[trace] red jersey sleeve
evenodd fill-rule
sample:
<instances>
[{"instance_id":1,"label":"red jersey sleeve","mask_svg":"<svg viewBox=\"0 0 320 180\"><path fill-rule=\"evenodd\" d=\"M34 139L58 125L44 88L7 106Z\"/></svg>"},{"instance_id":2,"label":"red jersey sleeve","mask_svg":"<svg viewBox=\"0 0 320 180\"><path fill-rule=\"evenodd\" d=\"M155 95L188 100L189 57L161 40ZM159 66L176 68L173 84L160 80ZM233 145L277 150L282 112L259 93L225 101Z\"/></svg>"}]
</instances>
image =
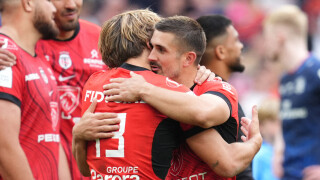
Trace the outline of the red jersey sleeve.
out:
<instances>
[{"instance_id":1,"label":"red jersey sleeve","mask_svg":"<svg viewBox=\"0 0 320 180\"><path fill-rule=\"evenodd\" d=\"M0 36L0 40L6 43L1 47L13 53L17 58L17 63L15 66L6 68L6 69L0 71L0 97L1 99L5 99L14 103L18 105L19 107L21 104L22 94L25 80L21 78L22 77L22 71L24 71L21 64L21 58L18 52L19 50L15 43L13 42L9 39L4 36ZM32 78L32 74L30 74L30 75L25 78Z\"/></svg>"},{"instance_id":2,"label":"red jersey sleeve","mask_svg":"<svg viewBox=\"0 0 320 180\"><path fill-rule=\"evenodd\" d=\"M225 126L227 124L231 124L231 126L233 126L237 127L238 125L238 96L237 92L233 86L226 82L218 80L214 80L216 81L207 81L201 85L196 85L193 90L194 93L199 96L203 94L210 94L218 96L222 98L227 104L230 110L230 118L221 126ZM182 123L181 122L181 127L185 133L185 137L187 138L205 130L205 129Z\"/></svg>"}]
</instances>

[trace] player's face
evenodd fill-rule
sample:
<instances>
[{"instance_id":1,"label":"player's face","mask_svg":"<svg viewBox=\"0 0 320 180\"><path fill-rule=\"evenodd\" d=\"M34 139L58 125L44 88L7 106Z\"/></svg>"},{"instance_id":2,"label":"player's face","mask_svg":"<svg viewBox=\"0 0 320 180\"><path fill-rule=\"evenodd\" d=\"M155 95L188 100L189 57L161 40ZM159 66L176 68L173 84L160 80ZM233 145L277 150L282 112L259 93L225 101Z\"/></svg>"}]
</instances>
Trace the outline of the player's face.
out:
<instances>
[{"instance_id":1,"label":"player's face","mask_svg":"<svg viewBox=\"0 0 320 180\"><path fill-rule=\"evenodd\" d=\"M243 64L241 64L241 52L243 48L243 44L240 42L237 30L232 26L229 26L227 29L227 34L225 44L225 46L227 50L227 56L226 63L229 68L232 72L243 72L245 68Z\"/></svg>"},{"instance_id":2,"label":"player's face","mask_svg":"<svg viewBox=\"0 0 320 180\"><path fill-rule=\"evenodd\" d=\"M177 80L179 76L181 68L182 68L182 61L183 55L179 53L178 44L177 46L175 35L171 34L173 33L168 33L162 32L155 30L155 31L150 41L153 48L150 53L149 58L151 69L158 74L160 74L168 77L174 80Z\"/></svg>"},{"instance_id":3,"label":"player's face","mask_svg":"<svg viewBox=\"0 0 320 180\"><path fill-rule=\"evenodd\" d=\"M263 32L264 40L264 46L265 50L264 53L266 57L267 58L273 61L278 61L280 50L281 52L281 46L280 48L279 43L277 33L275 28L270 25L266 25L264 28Z\"/></svg>"},{"instance_id":4,"label":"player's face","mask_svg":"<svg viewBox=\"0 0 320 180\"><path fill-rule=\"evenodd\" d=\"M81 0L54 0L52 1L55 6L57 10L55 17L56 24L57 24L61 32L62 31L71 31L76 29L78 22L81 9L83 1Z\"/></svg>"},{"instance_id":5,"label":"player's face","mask_svg":"<svg viewBox=\"0 0 320 180\"><path fill-rule=\"evenodd\" d=\"M35 6L35 10L33 18L33 22L36 29L42 34L42 38L45 39L51 39L55 37L59 33L59 29L57 27L54 20L54 16L56 11L56 9L52 3L50 2L52 1L44 0L37 0Z\"/></svg>"}]
</instances>

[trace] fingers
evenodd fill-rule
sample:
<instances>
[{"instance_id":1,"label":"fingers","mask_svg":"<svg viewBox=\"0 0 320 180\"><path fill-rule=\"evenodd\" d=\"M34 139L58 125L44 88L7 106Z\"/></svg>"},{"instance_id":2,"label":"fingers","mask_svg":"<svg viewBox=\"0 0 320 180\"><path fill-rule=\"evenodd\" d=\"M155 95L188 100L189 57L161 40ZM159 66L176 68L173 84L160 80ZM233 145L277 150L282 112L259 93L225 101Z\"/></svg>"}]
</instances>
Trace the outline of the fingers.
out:
<instances>
[{"instance_id":1,"label":"fingers","mask_svg":"<svg viewBox=\"0 0 320 180\"><path fill-rule=\"evenodd\" d=\"M16 64L16 56L12 53L9 51L5 49L0 48L0 65L5 66L14 66L12 65Z\"/></svg>"},{"instance_id":2,"label":"fingers","mask_svg":"<svg viewBox=\"0 0 320 180\"><path fill-rule=\"evenodd\" d=\"M97 103L97 99L95 98L94 97L93 101L86 111L85 113L93 113L96 107Z\"/></svg>"},{"instance_id":3,"label":"fingers","mask_svg":"<svg viewBox=\"0 0 320 180\"><path fill-rule=\"evenodd\" d=\"M98 112L99 113L94 113L92 116L92 118L100 120L106 119L117 118L117 113L113 113L107 112L102 113Z\"/></svg>"},{"instance_id":4,"label":"fingers","mask_svg":"<svg viewBox=\"0 0 320 180\"><path fill-rule=\"evenodd\" d=\"M132 77L138 76L138 74L137 74L132 71L130 71L131 78Z\"/></svg>"},{"instance_id":5,"label":"fingers","mask_svg":"<svg viewBox=\"0 0 320 180\"><path fill-rule=\"evenodd\" d=\"M243 126L240 127L240 128L243 133L245 137L248 137L249 133L248 135L248 130Z\"/></svg>"},{"instance_id":6,"label":"fingers","mask_svg":"<svg viewBox=\"0 0 320 180\"><path fill-rule=\"evenodd\" d=\"M124 98L120 95L115 95L111 96L107 96L105 99L105 100L110 101L122 101Z\"/></svg>"},{"instance_id":7,"label":"fingers","mask_svg":"<svg viewBox=\"0 0 320 180\"><path fill-rule=\"evenodd\" d=\"M109 82L114 83L121 83L128 79L129 78L114 78L109 80L111 81Z\"/></svg>"},{"instance_id":8,"label":"fingers","mask_svg":"<svg viewBox=\"0 0 320 180\"><path fill-rule=\"evenodd\" d=\"M242 135L241 138L242 141L245 142L248 140L246 136Z\"/></svg>"},{"instance_id":9,"label":"fingers","mask_svg":"<svg viewBox=\"0 0 320 180\"><path fill-rule=\"evenodd\" d=\"M120 90L118 89L111 89L113 88L103 91L103 94L106 96L110 96L119 95L120 94Z\"/></svg>"},{"instance_id":10,"label":"fingers","mask_svg":"<svg viewBox=\"0 0 320 180\"><path fill-rule=\"evenodd\" d=\"M198 84L200 85L208 79L211 73L212 72L208 69L206 69L202 75L198 80Z\"/></svg>"},{"instance_id":11,"label":"fingers","mask_svg":"<svg viewBox=\"0 0 320 180\"><path fill-rule=\"evenodd\" d=\"M214 81L212 80L216 79L215 73L211 72L207 80L208 81Z\"/></svg>"},{"instance_id":12,"label":"fingers","mask_svg":"<svg viewBox=\"0 0 320 180\"><path fill-rule=\"evenodd\" d=\"M120 88L119 87L119 82L115 82L111 83L103 85L103 89L105 90L117 88L116 89Z\"/></svg>"},{"instance_id":13,"label":"fingers","mask_svg":"<svg viewBox=\"0 0 320 180\"><path fill-rule=\"evenodd\" d=\"M198 66L198 69L195 80L194 79L195 83L199 83L199 81L203 74L206 70L207 69L203 66Z\"/></svg>"}]
</instances>

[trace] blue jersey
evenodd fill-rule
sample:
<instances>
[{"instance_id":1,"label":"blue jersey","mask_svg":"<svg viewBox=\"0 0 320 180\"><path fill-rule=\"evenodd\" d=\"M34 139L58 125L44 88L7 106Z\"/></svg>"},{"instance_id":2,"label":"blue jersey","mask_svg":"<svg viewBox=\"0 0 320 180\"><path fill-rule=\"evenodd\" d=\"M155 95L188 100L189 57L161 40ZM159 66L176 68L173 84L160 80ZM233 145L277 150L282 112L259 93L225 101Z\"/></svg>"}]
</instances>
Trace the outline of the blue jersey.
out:
<instances>
[{"instance_id":1,"label":"blue jersey","mask_svg":"<svg viewBox=\"0 0 320 180\"><path fill-rule=\"evenodd\" d=\"M295 72L286 74L282 77L280 85L281 105L281 116L283 128L283 134L285 143L284 164L284 179L288 179L292 180L297 179L302 179L302 172L304 168L311 165L320 164L320 139L319 141L320 133L320 61L311 55L305 61Z\"/></svg>"}]
</instances>

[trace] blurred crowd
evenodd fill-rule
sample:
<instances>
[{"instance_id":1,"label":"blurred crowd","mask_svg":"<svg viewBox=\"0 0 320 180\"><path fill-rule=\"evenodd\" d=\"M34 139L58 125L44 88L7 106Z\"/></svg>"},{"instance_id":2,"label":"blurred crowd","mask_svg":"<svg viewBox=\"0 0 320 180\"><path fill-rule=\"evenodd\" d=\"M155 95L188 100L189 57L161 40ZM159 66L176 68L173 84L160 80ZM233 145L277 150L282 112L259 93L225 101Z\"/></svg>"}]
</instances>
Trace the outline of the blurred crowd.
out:
<instances>
[{"instance_id":1,"label":"blurred crowd","mask_svg":"<svg viewBox=\"0 0 320 180\"><path fill-rule=\"evenodd\" d=\"M246 115L251 115L251 105L258 104L263 100L267 98L277 96L278 79L281 73L276 63L271 63L265 58L264 54L263 39L261 34L261 30L264 17L266 13L275 8L285 4L294 4L302 8L308 14L310 35L309 42L309 48L320 58L320 0L269 0L267 1L259 0L171 0L86 0L84 3L81 18L100 25L109 18L126 10L141 8L149 8L164 17L176 15L185 15L194 18L204 15L213 14L220 14L224 15L232 20L233 24L239 33L240 39L245 44L242 61L246 68L245 73L235 73L230 82L235 86L239 93L240 101L245 111Z\"/></svg>"}]
</instances>

